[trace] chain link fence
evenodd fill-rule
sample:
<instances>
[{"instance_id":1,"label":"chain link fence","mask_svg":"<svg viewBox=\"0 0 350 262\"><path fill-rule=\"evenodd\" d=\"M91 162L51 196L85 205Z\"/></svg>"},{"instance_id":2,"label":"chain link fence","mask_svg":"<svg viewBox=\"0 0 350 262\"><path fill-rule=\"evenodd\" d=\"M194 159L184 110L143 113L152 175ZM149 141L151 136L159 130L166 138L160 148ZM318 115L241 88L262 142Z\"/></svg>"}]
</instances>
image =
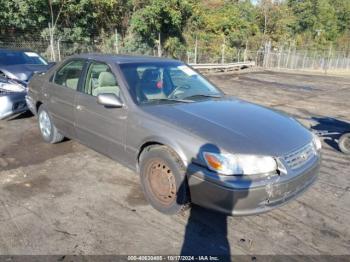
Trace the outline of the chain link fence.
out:
<instances>
[{"instance_id":1,"label":"chain link fence","mask_svg":"<svg viewBox=\"0 0 350 262\"><path fill-rule=\"evenodd\" d=\"M329 54L325 52L314 51L304 50L296 50L290 51L272 51L267 52L261 51L257 53L257 57L260 57L259 61L259 65L265 68L289 69L300 70L325 70L323 71L332 70L350 70L350 56L345 52L336 51Z\"/></svg>"},{"instance_id":2,"label":"chain link fence","mask_svg":"<svg viewBox=\"0 0 350 262\"><path fill-rule=\"evenodd\" d=\"M216 63L220 64L229 63L254 61L257 66L269 69L317 70L322 70L326 72L332 70L350 71L350 56L349 52L332 50L300 50L290 47L286 48L272 49L270 43L258 50L250 50L247 48L231 48L223 46L214 50L209 48L209 43L202 43L197 46L181 52L177 52L176 58L192 64L199 63ZM50 61L60 61L66 57L74 54L99 52L104 53L119 54L133 54L158 56L159 52L158 47L150 48L148 47L134 51L127 48L121 42L120 46L116 46L114 42L73 42L55 41L53 46L50 42L40 39L36 41L19 41L0 38L0 48L25 49L29 49L37 52ZM162 49L161 55L167 57L171 57L171 55Z\"/></svg>"}]
</instances>

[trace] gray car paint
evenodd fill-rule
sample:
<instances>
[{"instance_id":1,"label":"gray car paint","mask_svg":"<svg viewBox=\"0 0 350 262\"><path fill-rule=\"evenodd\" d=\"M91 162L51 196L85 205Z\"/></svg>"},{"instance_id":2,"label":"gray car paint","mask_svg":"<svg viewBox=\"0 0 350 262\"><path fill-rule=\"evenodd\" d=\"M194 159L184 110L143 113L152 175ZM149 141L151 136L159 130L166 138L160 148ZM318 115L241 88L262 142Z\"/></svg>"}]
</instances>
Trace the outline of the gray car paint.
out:
<instances>
[{"instance_id":1,"label":"gray car paint","mask_svg":"<svg viewBox=\"0 0 350 262\"><path fill-rule=\"evenodd\" d=\"M7 79L15 80L21 84L25 88L28 82L34 74L40 74L45 72L54 65L54 63L50 63L46 65L15 64L17 65L0 65L0 72L2 72L2 81L7 81ZM0 119L8 118L16 114L22 113L28 110L25 98L26 94L26 89L22 92L0 92ZM2 53L6 51L6 49L1 49ZM22 50L23 52L29 50Z\"/></svg>"},{"instance_id":2,"label":"gray car paint","mask_svg":"<svg viewBox=\"0 0 350 262\"><path fill-rule=\"evenodd\" d=\"M8 118L16 114L19 114L26 111L27 109L25 98L26 94L26 92L5 93L6 92L2 93L0 91L0 120Z\"/></svg>"},{"instance_id":3,"label":"gray car paint","mask_svg":"<svg viewBox=\"0 0 350 262\"><path fill-rule=\"evenodd\" d=\"M52 65L51 64L45 65L35 65L19 64L17 65L0 65L0 71L4 73L7 76L12 79L15 79L26 82L36 73L38 74L46 72Z\"/></svg>"},{"instance_id":4,"label":"gray car paint","mask_svg":"<svg viewBox=\"0 0 350 262\"><path fill-rule=\"evenodd\" d=\"M43 76L35 76L30 83L28 96L32 102L33 113L36 114L37 105L42 103L47 106L54 119L54 123L63 134L71 138L77 139L81 142L137 171L138 169L138 157L144 145L155 143L163 144L173 149L179 155L188 171L194 163L197 168L189 177L190 191L194 193L192 202L228 213L235 214L252 214L266 211L270 209L267 205L263 208L254 206L260 204L260 199L251 200L248 196L250 189L256 189L261 191L260 197L277 197L268 190L271 185L288 184L295 186L292 182L298 177L310 172L312 177L316 177L320 159L319 155L302 170L294 171L289 170L285 176L272 176L250 177L222 176L212 173L204 167L205 163L200 157L200 152L203 145L213 145L222 152L256 154L280 157L300 147L312 142L312 136L310 132L296 121L289 117L266 108L231 97L188 103L149 105L136 105L130 95L128 86L117 64L132 62L157 61L165 61L174 62L174 60L156 58L120 56L92 55L87 54L73 57L68 59L85 59L89 61L101 61L109 64L116 76L120 85L122 97L125 106L121 108L108 109L97 103L96 98L78 92L74 93L66 88L52 84L49 80L59 65ZM230 190L243 189L247 190L246 202L251 206L245 211L233 211L228 207L226 211L217 204L203 204L203 199L210 202L210 197L202 198L198 192L198 181L210 188L214 184L218 185L224 196ZM287 192L290 196L299 194L303 191L298 187L291 190L289 186L284 186L285 190L282 203L293 197L287 197Z\"/></svg>"}]
</instances>

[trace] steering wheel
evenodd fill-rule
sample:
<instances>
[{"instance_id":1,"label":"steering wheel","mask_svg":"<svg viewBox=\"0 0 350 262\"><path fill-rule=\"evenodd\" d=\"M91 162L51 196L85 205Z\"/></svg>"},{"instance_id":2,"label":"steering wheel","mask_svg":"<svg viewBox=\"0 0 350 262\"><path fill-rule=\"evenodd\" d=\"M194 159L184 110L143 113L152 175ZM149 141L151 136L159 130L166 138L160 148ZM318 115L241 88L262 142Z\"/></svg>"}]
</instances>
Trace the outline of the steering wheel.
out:
<instances>
[{"instance_id":1,"label":"steering wheel","mask_svg":"<svg viewBox=\"0 0 350 262\"><path fill-rule=\"evenodd\" d=\"M168 96L168 98L172 99L176 98L174 99L178 98L176 96L177 91L178 91L182 89L190 89L190 86L186 84L181 86L176 86L171 92Z\"/></svg>"}]
</instances>

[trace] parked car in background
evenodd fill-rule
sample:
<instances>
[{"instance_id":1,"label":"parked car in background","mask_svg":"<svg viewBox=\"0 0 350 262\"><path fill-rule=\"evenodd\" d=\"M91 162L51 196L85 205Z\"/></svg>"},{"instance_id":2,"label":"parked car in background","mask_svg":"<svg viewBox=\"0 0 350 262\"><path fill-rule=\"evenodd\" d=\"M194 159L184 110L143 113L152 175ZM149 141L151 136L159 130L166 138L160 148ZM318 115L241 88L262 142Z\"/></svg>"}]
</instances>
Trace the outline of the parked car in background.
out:
<instances>
[{"instance_id":1,"label":"parked car in background","mask_svg":"<svg viewBox=\"0 0 350 262\"><path fill-rule=\"evenodd\" d=\"M350 132L345 132L347 133L342 134L340 138L339 139L339 147L341 151L345 154L349 154L350 156Z\"/></svg>"},{"instance_id":2,"label":"parked car in background","mask_svg":"<svg viewBox=\"0 0 350 262\"><path fill-rule=\"evenodd\" d=\"M302 193L316 180L319 168L321 143L319 139L295 120L290 117L263 107L228 96L201 75L182 62L175 60L150 57L95 55L86 54L70 57L44 75L35 75L30 83L27 99L30 110L37 115L40 131L44 140L49 143L58 143L66 137L74 139L102 153L139 172L143 190L147 199L154 208L166 214L176 214L192 203L233 215L249 215L267 211L286 203Z\"/></svg>"},{"instance_id":3,"label":"parked car in background","mask_svg":"<svg viewBox=\"0 0 350 262\"><path fill-rule=\"evenodd\" d=\"M36 53L29 50L0 49L0 120L11 116L15 114L21 113L27 110L26 100L25 102L26 89L28 82L33 75L32 74L45 72L53 65L49 63L42 57Z\"/></svg>"}]
</instances>

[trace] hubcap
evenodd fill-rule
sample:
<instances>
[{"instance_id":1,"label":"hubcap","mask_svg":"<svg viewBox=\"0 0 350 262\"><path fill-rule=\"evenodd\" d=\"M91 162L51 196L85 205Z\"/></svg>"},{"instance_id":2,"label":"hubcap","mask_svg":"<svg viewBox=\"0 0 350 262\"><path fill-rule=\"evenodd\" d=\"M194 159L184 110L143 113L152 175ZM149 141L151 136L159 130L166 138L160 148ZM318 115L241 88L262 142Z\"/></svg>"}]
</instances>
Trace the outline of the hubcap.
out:
<instances>
[{"instance_id":1,"label":"hubcap","mask_svg":"<svg viewBox=\"0 0 350 262\"><path fill-rule=\"evenodd\" d=\"M147 178L150 189L154 197L160 202L164 205L168 206L175 200L176 196L176 185L175 178L171 170L168 166L164 161L160 159L155 159L157 160L152 160L147 169Z\"/></svg>"},{"instance_id":2,"label":"hubcap","mask_svg":"<svg viewBox=\"0 0 350 262\"><path fill-rule=\"evenodd\" d=\"M344 146L349 152L350 150L350 136L346 137L346 139L344 141Z\"/></svg>"},{"instance_id":3,"label":"hubcap","mask_svg":"<svg viewBox=\"0 0 350 262\"><path fill-rule=\"evenodd\" d=\"M51 124L49 116L48 116L47 112L43 111L42 111L39 116L39 124L41 132L42 133L44 137L49 137L51 133Z\"/></svg>"}]
</instances>

